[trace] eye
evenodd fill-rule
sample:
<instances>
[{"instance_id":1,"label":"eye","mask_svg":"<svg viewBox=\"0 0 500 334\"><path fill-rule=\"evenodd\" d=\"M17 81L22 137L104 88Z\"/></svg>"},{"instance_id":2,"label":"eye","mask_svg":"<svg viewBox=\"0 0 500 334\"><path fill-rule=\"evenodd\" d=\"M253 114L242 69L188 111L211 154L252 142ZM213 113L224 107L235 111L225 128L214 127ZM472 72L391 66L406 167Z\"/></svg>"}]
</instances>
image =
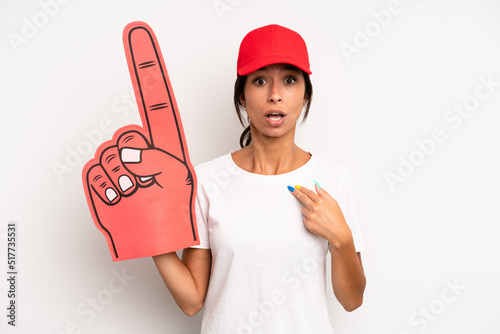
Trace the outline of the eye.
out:
<instances>
[{"instance_id":1,"label":"eye","mask_svg":"<svg viewBox=\"0 0 500 334\"><path fill-rule=\"evenodd\" d=\"M290 85L296 82L296 78L294 77L289 77L285 78L285 83L289 85Z\"/></svg>"},{"instance_id":2,"label":"eye","mask_svg":"<svg viewBox=\"0 0 500 334\"><path fill-rule=\"evenodd\" d=\"M258 86L261 86L268 82L263 78L261 77L256 77L258 78L255 78L253 82Z\"/></svg>"}]
</instances>

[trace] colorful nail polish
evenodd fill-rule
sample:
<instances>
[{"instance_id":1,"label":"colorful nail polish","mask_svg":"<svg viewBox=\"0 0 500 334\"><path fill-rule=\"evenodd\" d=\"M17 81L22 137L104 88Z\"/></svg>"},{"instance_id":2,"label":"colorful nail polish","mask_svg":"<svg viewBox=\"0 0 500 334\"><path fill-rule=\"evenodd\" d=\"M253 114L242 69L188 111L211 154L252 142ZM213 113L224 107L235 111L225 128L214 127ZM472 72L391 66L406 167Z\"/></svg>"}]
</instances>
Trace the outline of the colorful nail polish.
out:
<instances>
[{"instance_id":1,"label":"colorful nail polish","mask_svg":"<svg viewBox=\"0 0 500 334\"><path fill-rule=\"evenodd\" d=\"M317 181L315 180L313 180L316 185L320 190L321 188L321 187Z\"/></svg>"},{"instance_id":2,"label":"colorful nail polish","mask_svg":"<svg viewBox=\"0 0 500 334\"><path fill-rule=\"evenodd\" d=\"M287 186L287 187L290 192L294 192L295 190L295 188L290 186Z\"/></svg>"},{"instance_id":3,"label":"colorful nail polish","mask_svg":"<svg viewBox=\"0 0 500 334\"><path fill-rule=\"evenodd\" d=\"M301 187L300 185L295 185L295 188L299 190Z\"/></svg>"}]
</instances>

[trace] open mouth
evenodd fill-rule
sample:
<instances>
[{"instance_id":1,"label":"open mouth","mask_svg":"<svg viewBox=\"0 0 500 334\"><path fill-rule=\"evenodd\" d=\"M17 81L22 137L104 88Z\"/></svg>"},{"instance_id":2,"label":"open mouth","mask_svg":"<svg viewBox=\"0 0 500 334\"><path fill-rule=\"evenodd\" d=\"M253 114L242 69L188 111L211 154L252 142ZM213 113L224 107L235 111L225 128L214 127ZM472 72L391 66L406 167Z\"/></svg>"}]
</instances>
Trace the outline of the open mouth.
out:
<instances>
[{"instance_id":1,"label":"open mouth","mask_svg":"<svg viewBox=\"0 0 500 334\"><path fill-rule=\"evenodd\" d=\"M285 115L285 114L278 112L271 112L267 114L266 117L272 120L279 120L286 116Z\"/></svg>"}]
</instances>

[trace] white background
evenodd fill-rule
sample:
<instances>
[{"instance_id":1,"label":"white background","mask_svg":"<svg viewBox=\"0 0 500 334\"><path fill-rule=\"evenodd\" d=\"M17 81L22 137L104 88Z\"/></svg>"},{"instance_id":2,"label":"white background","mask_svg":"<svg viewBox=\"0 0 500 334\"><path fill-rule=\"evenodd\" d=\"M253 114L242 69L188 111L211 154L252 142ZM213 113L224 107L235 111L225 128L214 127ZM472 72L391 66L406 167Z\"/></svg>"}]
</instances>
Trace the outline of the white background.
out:
<instances>
[{"instance_id":1,"label":"white background","mask_svg":"<svg viewBox=\"0 0 500 334\"><path fill-rule=\"evenodd\" d=\"M297 144L319 156L346 166L354 176L360 220L369 248L362 254L368 282L363 306L352 313L345 313L329 291L330 316L336 333L412 334L417 333L496 333L500 331L499 247L500 217L498 210L499 193L500 61L500 2L492 0L464 1L401 0L390 16L383 16L383 26L374 19L394 1L258 1L254 0L188 1L34 1L1 0L0 7L0 82L1 140L0 257L1 277L7 277L6 223L18 223L18 271L17 328L7 326L7 280L0 279L0 333L198 333L202 314L189 318L178 309L149 258L113 263L103 236L93 225L81 183L81 169L100 143L111 138L118 127L141 122L136 109L121 99L133 96L122 44L122 28L131 21L144 20L154 29L162 49L180 109L192 161L196 165L237 148L241 129L231 105L238 45L248 30L275 22L298 31L308 43L313 73L314 97L309 120L298 129ZM450 107L469 102L468 118L449 113ZM407 173L391 189L386 173L399 173ZM443 133L441 143L429 144L434 128ZM114 281L115 274L124 272L128 278L121 285ZM490 92L481 84L481 77L494 83ZM349 56L341 51L348 45L358 50ZM401 167L402 160L412 160L416 166ZM426 155L415 141L427 143ZM363 38L360 32L367 28L370 36ZM483 99L475 98L476 88Z\"/></svg>"}]
</instances>

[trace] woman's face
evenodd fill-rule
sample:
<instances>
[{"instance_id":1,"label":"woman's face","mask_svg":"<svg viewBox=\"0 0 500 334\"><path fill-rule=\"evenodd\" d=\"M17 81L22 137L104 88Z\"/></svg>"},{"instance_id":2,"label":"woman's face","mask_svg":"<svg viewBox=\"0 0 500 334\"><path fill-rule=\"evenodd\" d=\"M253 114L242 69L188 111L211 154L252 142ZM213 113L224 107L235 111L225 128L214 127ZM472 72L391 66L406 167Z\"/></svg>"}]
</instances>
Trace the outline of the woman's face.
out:
<instances>
[{"instance_id":1,"label":"woman's face","mask_svg":"<svg viewBox=\"0 0 500 334\"><path fill-rule=\"evenodd\" d=\"M252 137L262 134L267 137L280 137L295 129L296 123L307 100L305 96L305 82L302 72L295 67L287 64L274 64L262 68L248 75L244 88L244 99L241 101L246 110L254 131L258 133L252 132Z\"/></svg>"}]
</instances>

